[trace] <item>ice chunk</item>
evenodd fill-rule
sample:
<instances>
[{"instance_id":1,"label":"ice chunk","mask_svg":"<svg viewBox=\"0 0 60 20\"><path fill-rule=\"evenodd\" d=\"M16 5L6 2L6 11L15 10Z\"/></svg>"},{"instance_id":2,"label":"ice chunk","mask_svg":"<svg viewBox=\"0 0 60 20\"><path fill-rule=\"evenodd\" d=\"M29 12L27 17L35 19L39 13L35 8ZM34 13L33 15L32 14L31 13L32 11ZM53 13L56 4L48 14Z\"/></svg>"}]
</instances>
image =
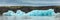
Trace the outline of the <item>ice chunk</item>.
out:
<instances>
[{"instance_id":1,"label":"ice chunk","mask_svg":"<svg viewBox=\"0 0 60 20\"><path fill-rule=\"evenodd\" d=\"M51 16L55 14L54 9L49 9L48 13L51 15Z\"/></svg>"},{"instance_id":2,"label":"ice chunk","mask_svg":"<svg viewBox=\"0 0 60 20\"><path fill-rule=\"evenodd\" d=\"M30 14L27 15L34 16L53 16L55 12L54 11L53 9L48 9L50 10L34 10L28 13Z\"/></svg>"},{"instance_id":3,"label":"ice chunk","mask_svg":"<svg viewBox=\"0 0 60 20\"><path fill-rule=\"evenodd\" d=\"M39 10L38 12L39 16L48 16L46 15L47 11L47 10Z\"/></svg>"},{"instance_id":4,"label":"ice chunk","mask_svg":"<svg viewBox=\"0 0 60 20\"><path fill-rule=\"evenodd\" d=\"M7 12L5 12L4 11L3 16L7 16Z\"/></svg>"},{"instance_id":5,"label":"ice chunk","mask_svg":"<svg viewBox=\"0 0 60 20\"><path fill-rule=\"evenodd\" d=\"M8 10L8 12L3 13L3 20L14 20L15 16L15 14L12 10Z\"/></svg>"},{"instance_id":6,"label":"ice chunk","mask_svg":"<svg viewBox=\"0 0 60 20\"><path fill-rule=\"evenodd\" d=\"M55 18L60 18L60 13L56 13L55 16Z\"/></svg>"},{"instance_id":7,"label":"ice chunk","mask_svg":"<svg viewBox=\"0 0 60 20\"><path fill-rule=\"evenodd\" d=\"M46 16L47 11L43 10L34 10L28 13L30 14L27 15L34 16Z\"/></svg>"},{"instance_id":8,"label":"ice chunk","mask_svg":"<svg viewBox=\"0 0 60 20\"><path fill-rule=\"evenodd\" d=\"M20 10L17 10L16 14L17 16L21 16L25 14L26 13Z\"/></svg>"},{"instance_id":9,"label":"ice chunk","mask_svg":"<svg viewBox=\"0 0 60 20\"><path fill-rule=\"evenodd\" d=\"M26 15L34 16L37 16L38 14L37 15L38 11L39 10L33 10Z\"/></svg>"},{"instance_id":10,"label":"ice chunk","mask_svg":"<svg viewBox=\"0 0 60 20\"><path fill-rule=\"evenodd\" d=\"M54 13L54 9L50 9L48 10L41 10L41 12L42 14L40 15L44 14L44 16L53 16L55 12Z\"/></svg>"},{"instance_id":11,"label":"ice chunk","mask_svg":"<svg viewBox=\"0 0 60 20\"><path fill-rule=\"evenodd\" d=\"M16 14L12 11L10 10L7 12L3 13L3 15L8 16L12 16Z\"/></svg>"},{"instance_id":12,"label":"ice chunk","mask_svg":"<svg viewBox=\"0 0 60 20\"><path fill-rule=\"evenodd\" d=\"M54 11L54 9L50 9L48 10Z\"/></svg>"}]
</instances>

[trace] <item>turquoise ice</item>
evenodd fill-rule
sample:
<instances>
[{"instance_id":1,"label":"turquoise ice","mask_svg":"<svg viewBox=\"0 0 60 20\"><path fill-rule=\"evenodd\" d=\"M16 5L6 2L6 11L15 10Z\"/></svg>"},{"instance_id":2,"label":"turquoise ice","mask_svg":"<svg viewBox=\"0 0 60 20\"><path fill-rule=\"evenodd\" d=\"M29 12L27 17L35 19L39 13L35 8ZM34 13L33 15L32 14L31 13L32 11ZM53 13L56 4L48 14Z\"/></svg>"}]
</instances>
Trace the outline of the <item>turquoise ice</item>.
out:
<instances>
[{"instance_id":1,"label":"turquoise ice","mask_svg":"<svg viewBox=\"0 0 60 20\"><path fill-rule=\"evenodd\" d=\"M48 11L50 15L54 15L55 14L54 9L49 9L49 11Z\"/></svg>"},{"instance_id":2,"label":"turquoise ice","mask_svg":"<svg viewBox=\"0 0 60 20\"><path fill-rule=\"evenodd\" d=\"M33 16L37 16L38 14L38 10L32 10L30 13L29 11L27 15Z\"/></svg>"},{"instance_id":3,"label":"turquoise ice","mask_svg":"<svg viewBox=\"0 0 60 20\"><path fill-rule=\"evenodd\" d=\"M38 15L37 12L39 10L34 10L30 12L29 11L28 15L33 16L37 16Z\"/></svg>"},{"instance_id":4,"label":"turquoise ice","mask_svg":"<svg viewBox=\"0 0 60 20\"><path fill-rule=\"evenodd\" d=\"M48 10L39 10L38 14L39 12L39 16L48 16L46 15L47 11ZM40 13L41 13L41 14L40 15Z\"/></svg>"},{"instance_id":5,"label":"turquoise ice","mask_svg":"<svg viewBox=\"0 0 60 20\"><path fill-rule=\"evenodd\" d=\"M29 12L26 14L24 14L26 13L20 10L17 10L15 14L14 12L10 10L3 15L8 16L14 16L12 15L21 16L27 15L30 16L53 16L55 12L54 13L54 9L50 9L46 10L33 10Z\"/></svg>"},{"instance_id":6,"label":"turquoise ice","mask_svg":"<svg viewBox=\"0 0 60 20\"><path fill-rule=\"evenodd\" d=\"M26 13L20 10L17 10L16 12L17 16L21 16L25 14Z\"/></svg>"},{"instance_id":7,"label":"turquoise ice","mask_svg":"<svg viewBox=\"0 0 60 20\"><path fill-rule=\"evenodd\" d=\"M53 16L55 12L54 13L54 9L50 9L46 10L34 10L28 13L29 16Z\"/></svg>"},{"instance_id":8,"label":"turquoise ice","mask_svg":"<svg viewBox=\"0 0 60 20\"><path fill-rule=\"evenodd\" d=\"M2 13L6 16L14 16L15 15L13 11L10 10L7 12L4 13L6 14Z\"/></svg>"}]
</instances>

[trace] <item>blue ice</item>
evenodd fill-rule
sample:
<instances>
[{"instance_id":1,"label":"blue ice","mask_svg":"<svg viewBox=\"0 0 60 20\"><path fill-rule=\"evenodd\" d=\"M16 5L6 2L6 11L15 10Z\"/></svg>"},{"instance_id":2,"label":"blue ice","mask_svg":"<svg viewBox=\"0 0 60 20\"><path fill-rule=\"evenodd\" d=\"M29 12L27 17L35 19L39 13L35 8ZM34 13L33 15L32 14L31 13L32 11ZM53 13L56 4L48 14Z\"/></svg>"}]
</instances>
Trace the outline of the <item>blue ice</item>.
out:
<instances>
[{"instance_id":1,"label":"blue ice","mask_svg":"<svg viewBox=\"0 0 60 20\"><path fill-rule=\"evenodd\" d=\"M39 10L34 10L30 12L29 11L28 15L33 16L37 16L38 14L37 15L38 11Z\"/></svg>"},{"instance_id":2,"label":"blue ice","mask_svg":"<svg viewBox=\"0 0 60 20\"><path fill-rule=\"evenodd\" d=\"M28 13L30 14L27 15L32 16L53 16L54 14L54 10L52 9L48 9L50 10L35 10L34 12L34 10Z\"/></svg>"},{"instance_id":3,"label":"blue ice","mask_svg":"<svg viewBox=\"0 0 60 20\"><path fill-rule=\"evenodd\" d=\"M26 13L20 10L17 10L16 12L17 16L21 16L25 14Z\"/></svg>"},{"instance_id":4,"label":"blue ice","mask_svg":"<svg viewBox=\"0 0 60 20\"><path fill-rule=\"evenodd\" d=\"M14 16L15 15L13 11L10 10L3 15L7 16Z\"/></svg>"},{"instance_id":5,"label":"blue ice","mask_svg":"<svg viewBox=\"0 0 60 20\"><path fill-rule=\"evenodd\" d=\"M54 13L54 9L49 9L47 10L32 10L32 11L27 13L28 16L53 16L55 12ZM6 12L7 13L3 15L7 16L11 16L16 15L17 16L21 16L25 15L25 12L21 11L22 10L17 10L15 14L13 11L9 10L10 11Z\"/></svg>"}]
</instances>

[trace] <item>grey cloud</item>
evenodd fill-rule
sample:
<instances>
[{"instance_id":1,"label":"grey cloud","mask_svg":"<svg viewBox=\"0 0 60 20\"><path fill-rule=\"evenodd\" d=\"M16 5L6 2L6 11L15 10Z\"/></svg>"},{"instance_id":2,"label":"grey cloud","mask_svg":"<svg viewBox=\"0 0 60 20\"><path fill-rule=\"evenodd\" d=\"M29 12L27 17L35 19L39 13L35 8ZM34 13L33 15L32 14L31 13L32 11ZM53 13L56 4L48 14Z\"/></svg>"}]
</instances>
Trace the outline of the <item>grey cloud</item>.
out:
<instances>
[{"instance_id":1,"label":"grey cloud","mask_svg":"<svg viewBox=\"0 0 60 20\"><path fill-rule=\"evenodd\" d=\"M49 6L56 5L60 5L60 0L0 0L0 5L3 5L1 6L5 5L9 6L8 5L12 6L10 5L14 5L17 6L15 5L26 6Z\"/></svg>"}]
</instances>

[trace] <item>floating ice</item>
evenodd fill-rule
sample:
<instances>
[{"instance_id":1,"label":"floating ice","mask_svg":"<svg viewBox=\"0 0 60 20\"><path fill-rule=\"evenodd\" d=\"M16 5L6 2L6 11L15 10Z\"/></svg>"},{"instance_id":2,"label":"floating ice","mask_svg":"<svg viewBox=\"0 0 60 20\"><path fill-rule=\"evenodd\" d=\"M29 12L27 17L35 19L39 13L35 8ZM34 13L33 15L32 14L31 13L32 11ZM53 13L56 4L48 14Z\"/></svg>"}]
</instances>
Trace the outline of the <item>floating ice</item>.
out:
<instances>
[{"instance_id":1,"label":"floating ice","mask_svg":"<svg viewBox=\"0 0 60 20\"><path fill-rule=\"evenodd\" d=\"M27 15L34 16L53 16L54 14L54 10L52 9L48 9L50 10L34 10L28 13L30 14Z\"/></svg>"},{"instance_id":2,"label":"floating ice","mask_svg":"<svg viewBox=\"0 0 60 20\"><path fill-rule=\"evenodd\" d=\"M37 14L37 16L48 16L47 12L49 11L46 10L39 10Z\"/></svg>"},{"instance_id":3,"label":"floating ice","mask_svg":"<svg viewBox=\"0 0 60 20\"><path fill-rule=\"evenodd\" d=\"M25 14L26 13L20 10L17 10L16 14L17 16L21 16Z\"/></svg>"},{"instance_id":4,"label":"floating ice","mask_svg":"<svg viewBox=\"0 0 60 20\"><path fill-rule=\"evenodd\" d=\"M50 15L54 15L55 14L54 9L49 9L49 11L48 11Z\"/></svg>"},{"instance_id":5,"label":"floating ice","mask_svg":"<svg viewBox=\"0 0 60 20\"><path fill-rule=\"evenodd\" d=\"M38 15L37 12L38 14L38 10L34 10L30 12L26 15L34 16Z\"/></svg>"},{"instance_id":6,"label":"floating ice","mask_svg":"<svg viewBox=\"0 0 60 20\"><path fill-rule=\"evenodd\" d=\"M3 13L3 15L7 16L11 16L15 15L13 11L9 10L8 12Z\"/></svg>"},{"instance_id":7,"label":"floating ice","mask_svg":"<svg viewBox=\"0 0 60 20\"><path fill-rule=\"evenodd\" d=\"M60 13L56 13L58 14L55 14L55 18L60 18Z\"/></svg>"},{"instance_id":8,"label":"floating ice","mask_svg":"<svg viewBox=\"0 0 60 20\"><path fill-rule=\"evenodd\" d=\"M9 10L8 12L4 13L4 15L9 16L15 15L18 16L28 15L31 16L53 16L55 12L54 13L54 9L50 9L46 10L32 10L32 11L27 13L26 15L25 12L21 11L22 10L17 10L16 13L16 15L13 11Z\"/></svg>"}]
</instances>

